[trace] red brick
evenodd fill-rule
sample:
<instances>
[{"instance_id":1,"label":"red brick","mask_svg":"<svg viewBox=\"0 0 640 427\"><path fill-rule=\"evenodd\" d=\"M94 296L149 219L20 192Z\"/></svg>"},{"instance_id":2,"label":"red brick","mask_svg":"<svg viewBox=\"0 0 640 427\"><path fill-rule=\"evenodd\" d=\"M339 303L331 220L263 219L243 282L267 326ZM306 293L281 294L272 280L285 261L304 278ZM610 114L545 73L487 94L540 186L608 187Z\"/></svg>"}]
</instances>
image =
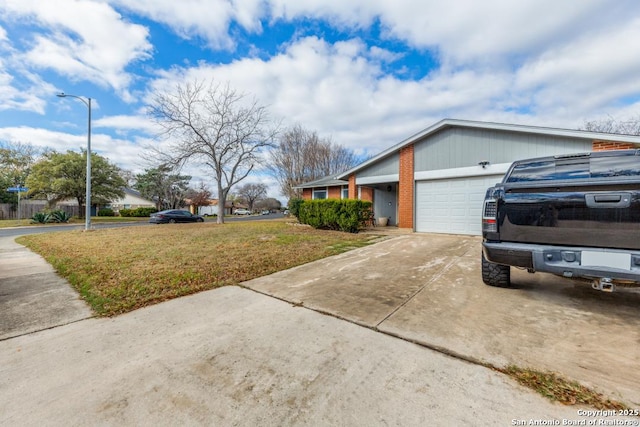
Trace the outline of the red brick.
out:
<instances>
[{"instance_id":1,"label":"red brick","mask_svg":"<svg viewBox=\"0 0 640 427\"><path fill-rule=\"evenodd\" d=\"M367 187L361 187L360 194L360 198L361 200L373 202L373 188Z\"/></svg>"},{"instance_id":2,"label":"red brick","mask_svg":"<svg viewBox=\"0 0 640 427\"><path fill-rule=\"evenodd\" d=\"M398 201L398 228L414 228L414 147L412 144L400 149L399 174Z\"/></svg>"},{"instance_id":3,"label":"red brick","mask_svg":"<svg viewBox=\"0 0 640 427\"><path fill-rule=\"evenodd\" d=\"M348 195L349 199L357 199L357 190L355 182L356 182L356 178L355 174L350 174L348 182L349 182L348 187Z\"/></svg>"},{"instance_id":4,"label":"red brick","mask_svg":"<svg viewBox=\"0 0 640 427\"><path fill-rule=\"evenodd\" d=\"M639 147L632 143L609 141L594 140L592 144L592 151L618 150L629 149L634 149Z\"/></svg>"},{"instance_id":5,"label":"red brick","mask_svg":"<svg viewBox=\"0 0 640 427\"><path fill-rule=\"evenodd\" d=\"M340 186L332 186L328 188L328 198L335 199L340 199L341 197L341 191L342 187Z\"/></svg>"}]
</instances>

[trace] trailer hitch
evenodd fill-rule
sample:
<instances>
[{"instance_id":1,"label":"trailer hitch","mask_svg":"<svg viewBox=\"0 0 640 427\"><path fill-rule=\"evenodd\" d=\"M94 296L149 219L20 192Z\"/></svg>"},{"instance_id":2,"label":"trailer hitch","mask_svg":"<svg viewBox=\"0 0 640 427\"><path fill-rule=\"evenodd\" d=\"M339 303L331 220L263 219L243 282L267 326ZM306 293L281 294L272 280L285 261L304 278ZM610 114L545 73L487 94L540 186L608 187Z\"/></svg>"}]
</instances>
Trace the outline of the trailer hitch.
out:
<instances>
[{"instance_id":1,"label":"trailer hitch","mask_svg":"<svg viewBox=\"0 0 640 427\"><path fill-rule=\"evenodd\" d=\"M615 290L615 285L612 280L611 278L602 278L598 279L594 280L592 284L592 288L600 291L607 292L614 292Z\"/></svg>"}]
</instances>

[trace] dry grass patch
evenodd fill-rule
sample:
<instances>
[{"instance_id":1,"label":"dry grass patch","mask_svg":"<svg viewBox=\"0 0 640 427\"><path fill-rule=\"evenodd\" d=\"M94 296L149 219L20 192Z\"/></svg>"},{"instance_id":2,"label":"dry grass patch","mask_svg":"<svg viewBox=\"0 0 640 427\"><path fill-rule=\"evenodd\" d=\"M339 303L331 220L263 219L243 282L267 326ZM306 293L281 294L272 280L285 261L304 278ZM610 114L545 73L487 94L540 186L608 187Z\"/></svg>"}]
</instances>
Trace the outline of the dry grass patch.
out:
<instances>
[{"instance_id":1,"label":"dry grass patch","mask_svg":"<svg viewBox=\"0 0 640 427\"><path fill-rule=\"evenodd\" d=\"M376 236L323 231L302 227L292 227L281 221L257 221L219 225L210 223L165 225L96 230L91 232L75 231L24 236L17 240L42 256L77 289L98 315L109 316L126 312L162 301L222 286L235 284L368 244Z\"/></svg>"},{"instance_id":2,"label":"dry grass patch","mask_svg":"<svg viewBox=\"0 0 640 427\"><path fill-rule=\"evenodd\" d=\"M542 372L531 369L520 368L514 365L510 365L505 368L497 370L506 374L513 378L521 384L534 390L543 396L553 401L556 401L566 405L586 405L605 410L618 410L628 408L625 404L607 398L603 395L574 381L568 380L555 373L549 372Z\"/></svg>"}]
</instances>

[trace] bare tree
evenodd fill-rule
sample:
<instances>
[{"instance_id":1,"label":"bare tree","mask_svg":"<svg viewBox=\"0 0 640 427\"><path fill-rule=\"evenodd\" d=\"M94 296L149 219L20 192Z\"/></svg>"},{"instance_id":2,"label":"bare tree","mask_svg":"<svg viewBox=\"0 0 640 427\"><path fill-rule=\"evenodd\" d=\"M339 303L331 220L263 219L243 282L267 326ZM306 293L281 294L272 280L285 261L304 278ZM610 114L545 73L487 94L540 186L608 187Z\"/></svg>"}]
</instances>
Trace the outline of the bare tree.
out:
<instances>
[{"instance_id":1,"label":"bare tree","mask_svg":"<svg viewBox=\"0 0 640 427\"><path fill-rule=\"evenodd\" d=\"M149 108L149 114L164 130L164 136L175 141L170 143L168 151L158 154L170 159L175 164L183 164L188 161L200 162L212 170L217 187L217 193L219 197L217 223L224 223L224 208L227 195L232 187L246 178L259 162L259 155L264 149L273 145L277 131L269 117L266 107L258 105L257 101L247 99L246 95L238 93L227 85L215 85L211 83L195 82L178 85L173 92L167 92L156 95Z\"/></svg>"},{"instance_id":2,"label":"bare tree","mask_svg":"<svg viewBox=\"0 0 640 427\"><path fill-rule=\"evenodd\" d=\"M633 135L640 135L640 115L638 116L623 120L617 120L610 116L604 119L585 121L584 126L579 129L582 130L605 133Z\"/></svg>"},{"instance_id":3,"label":"bare tree","mask_svg":"<svg viewBox=\"0 0 640 427\"><path fill-rule=\"evenodd\" d=\"M279 183L281 193L289 199L299 197L299 191L293 188L303 183L348 170L363 161L350 150L340 145L332 143L330 139L320 139L316 132L307 130L298 124L283 133L280 138L278 146L270 152L268 168Z\"/></svg>"},{"instance_id":4,"label":"bare tree","mask_svg":"<svg viewBox=\"0 0 640 427\"><path fill-rule=\"evenodd\" d=\"M256 208L258 209L277 210L281 209L281 202L278 200L274 198L264 198L266 199L261 199L257 201L256 202Z\"/></svg>"},{"instance_id":5,"label":"bare tree","mask_svg":"<svg viewBox=\"0 0 640 427\"><path fill-rule=\"evenodd\" d=\"M242 186L238 189L238 195L244 199L247 203L250 211L253 211L255 202L266 197L267 193L267 186L261 183L257 184L249 183Z\"/></svg>"}]
</instances>

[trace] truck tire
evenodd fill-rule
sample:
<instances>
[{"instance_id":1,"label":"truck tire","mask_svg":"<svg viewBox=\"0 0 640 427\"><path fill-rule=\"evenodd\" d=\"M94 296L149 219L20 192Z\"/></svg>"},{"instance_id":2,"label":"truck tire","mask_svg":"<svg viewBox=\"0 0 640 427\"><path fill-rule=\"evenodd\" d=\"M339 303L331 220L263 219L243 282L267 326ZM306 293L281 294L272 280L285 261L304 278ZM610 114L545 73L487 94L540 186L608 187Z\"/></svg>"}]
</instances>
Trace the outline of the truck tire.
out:
<instances>
[{"instance_id":1,"label":"truck tire","mask_svg":"<svg viewBox=\"0 0 640 427\"><path fill-rule=\"evenodd\" d=\"M490 286L507 288L511 286L510 281L510 266L493 263L486 260L483 253L482 256L482 278L484 283Z\"/></svg>"}]
</instances>

